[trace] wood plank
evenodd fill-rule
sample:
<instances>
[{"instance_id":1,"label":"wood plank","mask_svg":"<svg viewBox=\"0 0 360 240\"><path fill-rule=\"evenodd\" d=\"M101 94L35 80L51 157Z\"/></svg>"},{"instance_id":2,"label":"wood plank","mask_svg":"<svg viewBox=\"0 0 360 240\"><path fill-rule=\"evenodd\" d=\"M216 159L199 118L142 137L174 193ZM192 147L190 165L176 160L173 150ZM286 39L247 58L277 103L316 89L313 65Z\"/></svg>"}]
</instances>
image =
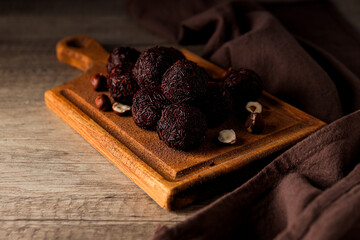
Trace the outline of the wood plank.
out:
<instances>
[{"instance_id":1,"label":"wood plank","mask_svg":"<svg viewBox=\"0 0 360 240\"><path fill-rule=\"evenodd\" d=\"M69 220L61 220L63 219L55 220L45 219L39 220L22 219L14 221L4 221L0 220L1 227L0 232L0 238L3 239L103 239L130 240L147 239L151 237L154 230L158 225L166 225L173 224L176 222L166 221L104 221Z\"/></svg>"},{"instance_id":2,"label":"wood plank","mask_svg":"<svg viewBox=\"0 0 360 240\"><path fill-rule=\"evenodd\" d=\"M98 72L105 73L105 65L107 61L108 54L95 40L85 36L73 36L62 40L57 45L57 55L59 59L86 72L78 78L45 93L45 99L47 106L57 114L117 167L131 179L161 206L167 209L176 209L188 204L199 198L204 197L204 187L209 182L226 174L237 170L243 166L255 160L266 156L292 144L324 125L321 121L266 93L260 101L264 107L264 116L267 124L264 132L260 135L248 134L236 118L231 118L219 128L208 130L205 143L198 149L191 152L182 152L171 149L166 146L157 138L156 133L137 128L130 117L119 117L111 112L102 112L96 109L94 102L97 93L91 90L90 80L92 75ZM220 130L233 128L241 142L230 146L220 146L213 141ZM220 76L223 70L190 52L183 50L187 58L198 63L203 67L213 76Z\"/></svg>"}]
</instances>

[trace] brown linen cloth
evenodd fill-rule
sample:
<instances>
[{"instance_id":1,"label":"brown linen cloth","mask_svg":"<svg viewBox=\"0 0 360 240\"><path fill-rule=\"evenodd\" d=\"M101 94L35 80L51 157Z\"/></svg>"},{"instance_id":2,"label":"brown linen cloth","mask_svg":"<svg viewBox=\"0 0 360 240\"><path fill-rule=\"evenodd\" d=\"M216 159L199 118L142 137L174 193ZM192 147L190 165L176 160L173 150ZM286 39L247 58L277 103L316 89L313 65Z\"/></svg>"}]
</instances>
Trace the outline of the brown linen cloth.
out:
<instances>
[{"instance_id":1,"label":"brown linen cloth","mask_svg":"<svg viewBox=\"0 0 360 240\"><path fill-rule=\"evenodd\" d=\"M356 112L338 120L320 130L281 155L250 180L234 191L226 195L183 222L171 227L164 226L157 229L153 239L270 239L342 239L360 236L360 161L360 110Z\"/></svg>"},{"instance_id":2,"label":"brown linen cloth","mask_svg":"<svg viewBox=\"0 0 360 240\"><path fill-rule=\"evenodd\" d=\"M155 233L152 239L236 239L240 238L319 239L355 238L360 236L360 155L358 149L360 145L360 111L353 112L360 108L360 37L341 18L331 6L325 1L258 4L245 2L199 1L148 1L132 0L127 3L128 12L142 25L172 40L182 44L205 44L204 56L221 66L237 68L244 67L252 69L259 73L263 80L265 89L275 95L309 113L331 124L322 129L282 154L251 179L234 191L197 213L186 221L171 227L161 227Z\"/></svg>"}]
</instances>

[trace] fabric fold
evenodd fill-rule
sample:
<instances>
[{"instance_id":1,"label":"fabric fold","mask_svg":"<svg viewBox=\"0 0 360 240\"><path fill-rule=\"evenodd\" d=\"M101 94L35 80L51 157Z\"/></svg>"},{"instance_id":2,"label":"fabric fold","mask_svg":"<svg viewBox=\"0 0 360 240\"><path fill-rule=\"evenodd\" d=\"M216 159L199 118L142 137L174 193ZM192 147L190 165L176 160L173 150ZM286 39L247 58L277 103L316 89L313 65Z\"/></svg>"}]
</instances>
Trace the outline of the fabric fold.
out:
<instances>
[{"instance_id":1,"label":"fabric fold","mask_svg":"<svg viewBox=\"0 0 360 240\"><path fill-rule=\"evenodd\" d=\"M180 11L171 12L172 7L169 12L163 15L163 7L158 10L156 2L150 7L145 0L141 8L137 7L135 0L128 3L129 13L143 25L182 44L205 44L203 56L225 68L230 67L234 69L243 68L249 68L256 71L262 78L264 82L264 89L293 105L326 122L330 122L342 116L343 112L336 86L325 70L320 67L273 15L256 3L240 2L236 1L216 4L212 2L214 6L210 8L205 7L203 11L199 11L199 5L187 5L186 8L181 8L181 3L173 3ZM195 12L195 15L190 15Z\"/></svg>"},{"instance_id":2,"label":"fabric fold","mask_svg":"<svg viewBox=\"0 0 360 240\"><path fill-rule=\"evenodd\" d=\"M234 239L238 238L253 239L302 239L339 239L345 234L347 229L360 220L359 200L360 196L360 148L360 110L352 114L340 119L318 131L293 147L280 156L242 186L201 210L186 221L171 227L160 227L155 233L152 239ZM329 237L329 231L335 235ZM352 169L349 174L345 169ZM341 228L334 226L336 222Z\"/></svg>"},{"instance_id":3,"label":"fabric fold","mask_svg":"<svg viewBox=\"0 0 360 240\"><path fill-rule=\"evenodd\" d=\"M360 110L360 38L358 33L349 27L328 1L295 1L259 4L239 1L201 0L197 1L133 0L127 2L128 13L141 25L175 42L182 44L204 44L203 56L224 68L231 67L235 69L244 67L255 70L263 78L265 90L308 113L330 124L305 139L277 157L265 167L239 187L198 212L185 221L172 226L161 226L156 230L152 239L355 239L360 233ZM254 166L251 172L258 170Z\"/></svg>"}]
</instances>

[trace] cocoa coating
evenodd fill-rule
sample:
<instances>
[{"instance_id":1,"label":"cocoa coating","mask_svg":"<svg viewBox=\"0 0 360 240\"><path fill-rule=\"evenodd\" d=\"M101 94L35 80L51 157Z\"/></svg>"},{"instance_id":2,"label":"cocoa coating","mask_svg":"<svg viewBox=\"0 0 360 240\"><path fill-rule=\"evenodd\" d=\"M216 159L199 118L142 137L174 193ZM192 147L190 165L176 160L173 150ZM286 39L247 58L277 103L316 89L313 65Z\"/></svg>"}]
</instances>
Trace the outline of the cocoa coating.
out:
<instances>
[{"instance_id":1,"label":"cocoa coating","mask_svg":"<svg viewBox=\"0 0 360 240\"><path fill-rule=\"evenodd\" d=\"M157 125L157 132L160 139L167 145L172 148L185 151L189 151L194 149L199 146L203 143L205 137L205 133L207 128L205 115L197 108L187 104L183 103L181 104L173 104L169 105L163 110L162 115Z\"/></svg>"},{"instance_id":2,"label":"cocoa coating","mask_svg":"<svg viewBox=\"0 0 360 240\"><path fill-rule=\"evenodd\" d=\"M107 63L106 67L108 74L111 70L111 69L117 65L124 63L122 62L127 62L132 63L134 64L137 60L140 54L140 52L133 48L129 47L117 47L119 48L115 48L111 53L108 59L108 63Z\"/></svg>"},{"instance_id":3,"label":"cocoa coating","mask_svg":"<svg viewBox=\"0 0 360 240\"><path fill-rule=\"evenodd\" d=\"M140 89L133 97L132 112L133 119L136 125L143 129L152 130L156 130L157 123L161 116L161 112L166 106L169 102L159 90L154 91L153 93L149 94Z\"/></svg>"},{"instance_id":4,"label":"cocoa coating","mask_svg":"<svg viewBox=\"0 0 360 240\"><path fill-rule=\"evenodd\" d=\"M125 62L122 64L117 65L113 68L112 68L108 76L108 80L107 82L110 95L114 101L129 105L131 105L132 100L133 96L138 90L138 86L136 82L133 77L132 69L134 65L130 63Z\"/></svg>"},{"instance_id":5,"label":"cocoa coating","mask_svg":"<svg viewBox=\"0 0 360 240\"><path fill-rule=\"evenodd\" d=\"M230 71L224 82L224 87L230 92L232 96L234 101L234 105L243 107L246 103L250 101L254 101L258 100L261 96L263 87L262 86L262 81L259 75L253 71L248 69L242 68L238 70L230 70Z\"/></svg>"},{"instance_id":6,"label":"cocoa coating","mask_svg":"<svg viewBox=\"0 0 360 240\"><path fill-rule=\"evenodd\" d=\"M197 64L188 60L184 59L178 61L174 64L164 73L161 86L164 94L172 103L182 102L195 103L202 100L206 95L209 79L207 74L204 69L200 68Z\"/></svg>"},{"instance_id":7,"label":"cocoa coating","mask_svg":"<svg viewBox=\"0 0 360 240\"><path fill-rule=\"evenodd\" d=\"M208 87L207 94L203 102L202 103L201 110L205 113L208 127L212 128L220 126L229 116L232 109L232 99L230 93L226 89L215 83L210 83Z\"/></svg>"},{"instance_id":8,"label":"cocoa coating","mask_svg":"<svg viewBox=\"0 0 360 240\"><path fill-rule=\"evenodd\" d=\"M146 92L150 92L161 86L162 76L167 69L174 63L178 60L184 59L183 54L179 51L171 47L163 47L155 46L157 47L150 48L143 52L138 59L133 70L134 76L140 88Z\"/></svg>"}]
</instances>

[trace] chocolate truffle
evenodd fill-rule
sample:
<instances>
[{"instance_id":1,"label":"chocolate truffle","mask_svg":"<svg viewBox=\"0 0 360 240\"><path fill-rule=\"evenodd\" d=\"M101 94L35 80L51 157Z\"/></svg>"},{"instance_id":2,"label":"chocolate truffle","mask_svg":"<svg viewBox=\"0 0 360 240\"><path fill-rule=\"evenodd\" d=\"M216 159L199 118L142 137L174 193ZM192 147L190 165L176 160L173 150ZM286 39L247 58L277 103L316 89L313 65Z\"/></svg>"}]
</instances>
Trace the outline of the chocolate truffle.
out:
<instances>
[{"instance_id":1,"label":"chocolate truffle","mask_svg":"<svg viewBox=\"0 0 360 240\"><path fill-rule=\"evenodd\" d=\"M181 104L173 104L169 105L163 110L162 115L157 125L157 132L160 139L168 146L179 150L188 151L192 150L201 145L205 137L205 133L207 128L205 115L197 108L187 104L183 103Z\"/></svg>"},{"instance_id":2,"label":"chocolate truffle","mask_svg":"<svg viewBox=\"0 0 360 240\"><path fill-rule=\"evenodd\" d=\"M130 63L125 62L122 64L117 65L113 68L112 68L108 76L108 80L107 82L110 95L114 101L129 105L131 105L132 100L133 96L138 90L138 86L132 75L132 69L134 65Z\"/></svg>"},{"instance_id":3,"label":"chocolate truffle","mask_svg":"<svg viewBox=\"0 0 360 240\"><path fill-rule=\"evenodd\" d=\"M184 58L183 54L179 51L171 47L161 47L157 46L152 48L148 49L141 54L137 61L133 70L134 76L140 88L146 92L150 92L161 86L162 76L166 70L178 60Z\"/></svg>"},{"instance_id":4,"label":"chocolate truffle","mask_svg":"<svg viewBox=\"0 0 360 240\"><path fill-rule=\"evenodd\" d=\"M210 83L208 87L207 94L203 102L202 103L201 110L205 113L208 127L212 128L220 126L228 117L232 109L232 101L230 93L225 89L219 85L215 83Z\"/></svg>"},{"instance_id":5,"label":"chocolate truffle","mask_svg":"<svg viewBox=\"0 0 360 240\"><path fill-rule=\"evenodd\" d=\"M184 59L178 61L174 64L164 73L161 86L164 94L172 103L182 102L195 103L202 100L206 95L209 78L207 74L204 69L200 68L197 64L188 60Z\"/></svg>"},{"instance_id":6,"label":"chocolate truffle","mask_svg":"<svg viewBox=\"0 0 360 240\"><path fill-rule=\"evenodd\" d=\"M117 47L119 48L115 48L111 53L108 59L108 62L106 66L108 74L111 70L111 69L117 65L121 64L124 62L132 63L135 64L140 54L140 52L133 48L129 47Z\"/></svg>"},{"instance_id":7,"label":"chocolate truffle","mask_svg":"<svg viewBox=\"0 0 360 240\"><path fill-rule=\"evenodd\" d=\"M157 123L161 116L161 112L169 102L168 101L161 92L160 90L154 91L153 93L149 94L140 89L133 97L132 112L133 119L136 125L144 129L151 130L156 130Z\"/></svg>"},{"instance_id":8,"label":"chocolate truffle","mask_svg":"<svg viewBox=\"0 0 360 240\"><path fill-rule=\"evenodd\" d=\"M230 92L232 96L234 101L234 105L244 107L247 102L252 101L256 101L261 97L262 93L262 81L259 75L253 71L248 69L242 68L238 70L230 70L230 71L224 82L224 87Z\"/></svg>"}]
</instances>

